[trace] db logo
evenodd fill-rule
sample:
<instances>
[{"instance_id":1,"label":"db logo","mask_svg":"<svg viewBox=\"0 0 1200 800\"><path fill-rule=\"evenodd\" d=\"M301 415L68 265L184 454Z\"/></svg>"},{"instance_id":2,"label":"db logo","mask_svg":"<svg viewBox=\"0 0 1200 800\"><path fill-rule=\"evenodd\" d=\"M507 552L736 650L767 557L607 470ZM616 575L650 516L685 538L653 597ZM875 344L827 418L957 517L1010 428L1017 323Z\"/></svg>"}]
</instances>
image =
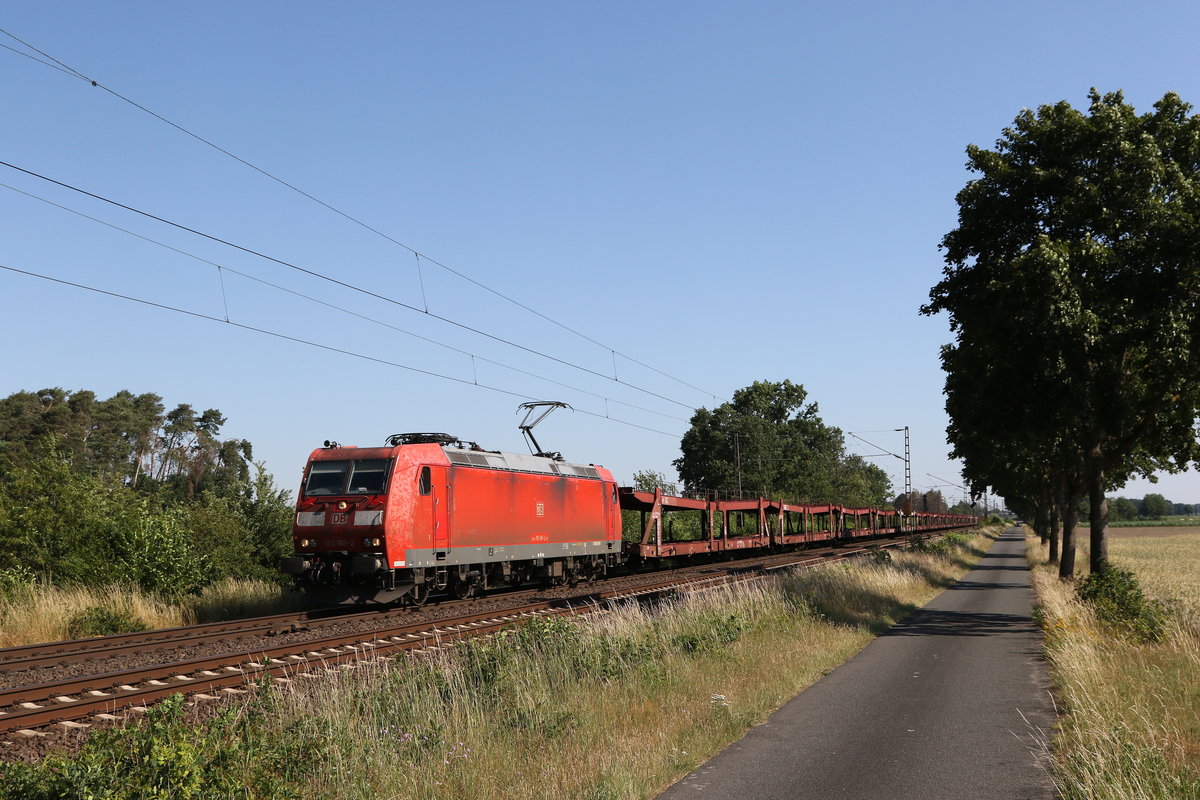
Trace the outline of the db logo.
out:
<instances>
[{"instance_id":1,"label":"db logo","mask_svg":"<svg viewBox=\"0 0 1200 800\"><path fill-rule=\"evenodd\" d=\"M536 505L536 515L540 517L544 516L544 503L539 501Z\"/></svg>"}]
</instances>

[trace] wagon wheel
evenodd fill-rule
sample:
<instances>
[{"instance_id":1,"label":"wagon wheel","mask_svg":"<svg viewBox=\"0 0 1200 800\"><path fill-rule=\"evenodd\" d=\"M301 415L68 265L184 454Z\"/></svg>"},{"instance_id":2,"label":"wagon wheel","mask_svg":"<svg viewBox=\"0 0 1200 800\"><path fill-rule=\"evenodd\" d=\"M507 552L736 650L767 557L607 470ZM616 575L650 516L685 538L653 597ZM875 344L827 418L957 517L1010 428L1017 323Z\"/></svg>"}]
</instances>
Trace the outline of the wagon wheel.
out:
<instances>
[{"instance_id":1,"label":"wagon wheel","mask_svg":"<svg viewBox=\"0 0 1200 800\"><path fill-rule=\"evenodd\" d=\"M451 590L454 596L459 599L466 599L474 596L476 592L476 585L465 581L456 581L451 585Z\"/></svg>"}]
</instances>

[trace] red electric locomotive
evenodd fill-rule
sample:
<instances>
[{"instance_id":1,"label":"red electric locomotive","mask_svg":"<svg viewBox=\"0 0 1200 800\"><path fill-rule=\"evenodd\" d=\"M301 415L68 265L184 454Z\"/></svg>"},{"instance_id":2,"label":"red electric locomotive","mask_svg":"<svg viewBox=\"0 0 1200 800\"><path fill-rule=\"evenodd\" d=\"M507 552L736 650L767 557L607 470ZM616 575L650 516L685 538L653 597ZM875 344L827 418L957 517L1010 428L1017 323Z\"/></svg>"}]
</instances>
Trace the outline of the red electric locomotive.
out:
<instances>
[{"instance_id":1,"label":"red electric locomotive","mask_svg":"<svg viewBox=\"0 0 1200 800\"><path fill-rule=\"evenodd\" d=\"M310 455L300 490L293 532L296 555L284 560L283 569L316 599L336 602L391 601L403 598L422 603L432 591L448 591L462 598L494 584L544 580L555 583L602 576L622 560L621 517L616 483L609 471L599 466L570 464L549 454L527 455L487 451L446 434L412 433L389 437L386 448L345 447L331 441Z\"/></svg>"}]
</instances>

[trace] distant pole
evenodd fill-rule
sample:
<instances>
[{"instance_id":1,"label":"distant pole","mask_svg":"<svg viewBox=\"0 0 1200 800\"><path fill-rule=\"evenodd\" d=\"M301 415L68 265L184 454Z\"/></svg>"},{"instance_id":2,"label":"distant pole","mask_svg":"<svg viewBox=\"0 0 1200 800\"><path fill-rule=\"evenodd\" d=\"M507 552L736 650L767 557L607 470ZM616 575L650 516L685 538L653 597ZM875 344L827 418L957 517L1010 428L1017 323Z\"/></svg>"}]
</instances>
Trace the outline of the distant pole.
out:
<instances>
[{"instance_id":1,"label":"distant pole","mask_svg":"<svg viewBox=\"0 0 1200 800\"><path fill-rule=\"evenodd\" d=\"M904 435L904 455L905 469L904 496L905 499L904 504L910 514L913 509L912 498L910 432L909 427L907 425L900 429L894 429L896 433L903 431Z\"/></svg>"}]
</instances>

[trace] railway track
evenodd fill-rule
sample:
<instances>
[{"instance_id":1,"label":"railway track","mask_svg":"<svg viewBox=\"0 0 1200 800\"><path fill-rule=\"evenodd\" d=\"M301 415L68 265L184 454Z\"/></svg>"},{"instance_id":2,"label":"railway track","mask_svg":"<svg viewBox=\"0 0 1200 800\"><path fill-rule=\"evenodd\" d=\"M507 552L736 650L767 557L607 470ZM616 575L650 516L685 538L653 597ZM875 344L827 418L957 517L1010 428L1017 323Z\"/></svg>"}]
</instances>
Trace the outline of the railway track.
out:
<instances>
[{"instance_id":1,"label":"railway track","mask_svg":"<svg viewBox=\"0 0 1200 800\"><path fill-rule=\"evenodd\" d=\"M262 679L291 680L315 677L323 669L442 647L468 637L487 635L543 615L588 613L615 602L655 599L681 591L699 591L783 569L810 566L902 544L906 540L874 541L870 547L839 548L779 555L714 567L703 574L669 578L646 574L647 580L631 587L573 597L529 601L524 597L537 592L513 592L511 607L472 612L437 620L405 621L405 609L339 614L283 614L240 621L0 650L0 670L19 668L13 665L75 663L135 648L176 647L270 630L298 632L352 619L375 618L370 631L346 633L124 670L89 675L0 690L0 736L40 736L47 728L70 729L90 727L94 723L121 719L120 712L141 710L169 695L182 692L200 701L248 692L248 685ZM471 601L454 601L446 606L468 606Z\"/></svg>"},{"instance_id":2,"label":"railway track","mask_svg":"<svg viewBox=\"0 0 1200 800\"><path fill-rule=\"evenodd\" d=\"M196 644L251 636L272 635L310 630L355 619L367 619L387 612L379 611L336 613L324 609L314 612L296 612L157 630L11 647L0 649L0 674L33 668L64 665L107 657L117 653L175 648L182 644Z\"/></svg>"}]
</instances>

